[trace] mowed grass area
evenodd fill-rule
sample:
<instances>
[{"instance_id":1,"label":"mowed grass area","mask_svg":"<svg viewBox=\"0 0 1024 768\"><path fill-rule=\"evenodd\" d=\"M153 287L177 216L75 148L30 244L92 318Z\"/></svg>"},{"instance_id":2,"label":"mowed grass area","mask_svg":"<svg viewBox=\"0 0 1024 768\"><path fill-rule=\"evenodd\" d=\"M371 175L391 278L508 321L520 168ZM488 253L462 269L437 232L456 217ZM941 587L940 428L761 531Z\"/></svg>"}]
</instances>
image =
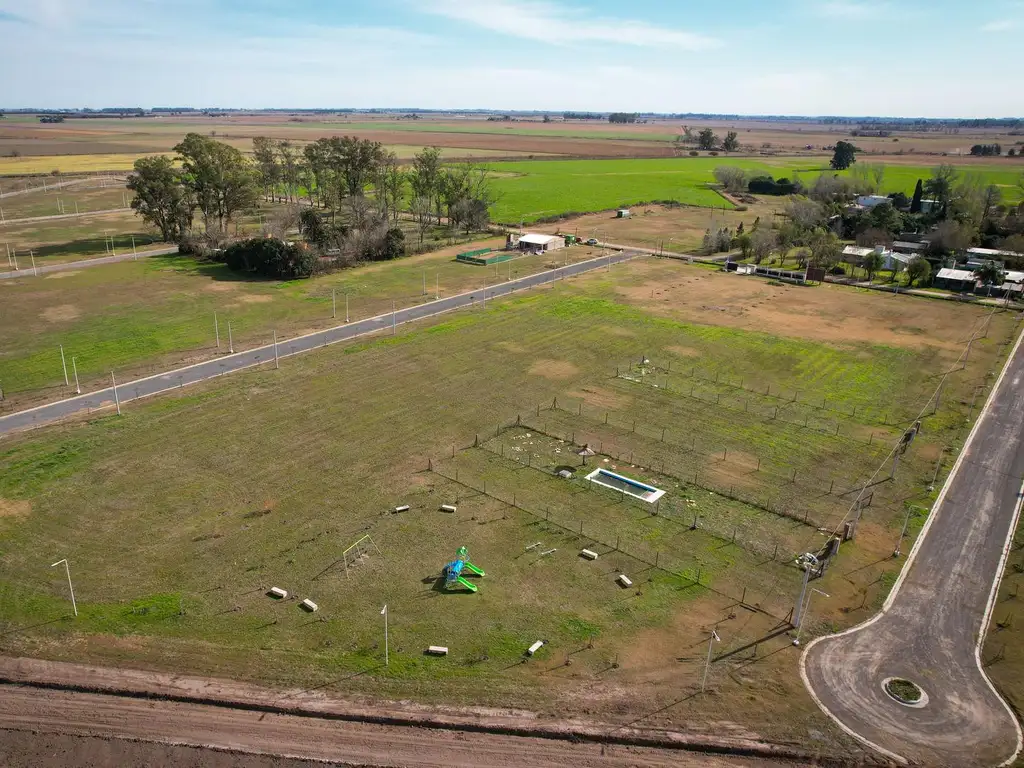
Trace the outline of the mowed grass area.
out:
<instances>
[{"instance_id":1,"label":"mowed grass area","mask_svg":"<svg viewBox=\"0 0 1024 768\"><path fill-rule=\"evenodd\" d=\"M456 253L481 247L502 247L504 239L490 238L388 263L368 264L311 279L283 283L239 277L222 264L202 262L187 256L169 255L0 282L0 320L5 328L5 343L0 358L0 382L8 399L2 404L6 410L66 394L58 346L63 345L68 362L75 356L81 383L86 390L104 383L112 369L126 379L217 355L214 313L219 324L222 354L228 351L228 322L236 351L272 342L275 330L280 339L340 324L346 319L346 295L350 319L357 320L391 312L393 305L400 308L467 291L570 263L596 257L600 251L584 247L568 248L549 256L522 256L491 268L455 262ZM92 245L102 255L102 237ZM127 235L114 238L119 250ZM28 270L27 255L18 264Z\"/></svg>"},{"instance_id":2,"label":"mowed grass area","mask_svg":"<svg viewBox=\"0 0 1024 768\"><path fill-rule=\"evenodd\" d=\"M109 255L109 238L113 237L115 254L131 253L133 236L137 248L160 242L159 234L132 212L122 212L95 216L67 217L0 226L0 238L15 254L9 261L6 249L0 256L0 272L13 270L16 262L21 271L31 272L31 258L34 257L38 266L76 261Z\"/></svg>"},{"instance_id":3,"label":"mowed grass area","mask_svg":"<svg viewBox=\"0 0 1024 768\"><path fill-rule=\"evenodd\" d=\"M714 168L725 165L739 167L751 173L766 173L778 177L798 173L806 185L812 183L819 173L830 171L820 158L747 159L723 157L622 160L576 160L497 163L490 166L495 175L492 184L497 200L492 209L493 219L507 223L528 222L568 212L594 212L659 200L673 200L683 204L731 209L733 205L711 188ZM1002 166L973 166L962 171L976 176L984 182L999 185L1006 203L1016 203L1024 197L1024 190L1017 185L1022 172ZM910 195L918 178L929 179L933 166L900 166L888 165L882 185L884 193L900 191ZM783 207L787 198L779 198L779 205Z\"/></svg>"},{"instance_id":4,"label":"mowed grass area","mask_svg":"<svg viewBox=\"0 0 1024 768\"><path fill-rule=\"evenodd\" d=\"M45 191L40 189L0 200L0 205L3 209L5 219L12 219L80 213L115 209L125 207L130 202L132 195L120 181L111 181L75 185L57 189L50 188ZM0 224L0 237L5 230Z\"/></svg>"},{"instance_id":5,"label":"mowed grass area","mask_svg":"<svg viewBox=\"0 0 1024 768\"><path fill-rule=\"evenodd\" d=\"M788 637L769 637L793 601L801 573L787 563L796 553L822 545L825 535L778 504L787 468L823 499L815 511L834 520L850 497L828 492L829 479L862 481L871 475L902 428L878 423L884 406L900 419L926 404L940 373L956 361L960 349L942 330L952 325L967 331L988 316L976 307L906 298L912 322L935 320L937 334L894 315L891 342L803 337L793 323L760 318L761 330L704 324L672 316L639 295L653 279L702 280L702 267L639 261L384 336L307 355L125 408L125 414L3 439L0 443L0 527L9 546L0 564L0 648L2 652L219 674L343 693L515 706L658 725L735 722L773 738L808 738L810 730L841 740L803 691ZM929 418L894 481L877 486L858 532L820 586L834 597L818 608L804 636L861 620L877 605L899 564L889 559L906 503L924 503L940 446L951 463L976 389L981 396L1015 322L1010 315L996 314L964 371L948 377L941 410ZM669 491L657 511L581 480L556 480L554 469L581 461L575 452L582 439L599 443L589 466L606 463ZM436 577L461 544L486 574L476 595L443 593ZM709 681L715 695L694 698L712 626L735 654L714 664ZM836 312L852 313L889 297L821 287ZM70 621L63 576L48 565L64 556L71 562L81 616ZM346 576L342 550L367 533L378 547ZM730 498L751 483L772 489L774 511ZM759 393L768 384L798 395L785 419L764 412L781 396ZM383 668L380 606L389 605L392 664ZM536 657L522 664L524 649L538 638L549 642ZM313 617L300 611L296 600L308 596L322 607ZM295 597L278 604L263 594L274 585ZM445 660L422 655L431 643L452 649ZM653 362L643 377L627 365L643 355ZM602 553L594 563L576 556L585 545ZM634 578L631 590L615 586L619 572ZM697 283L689 293L695 305L708 287ZM683 378L705 382L695 398ZM751 292L763 284L732 277ZM439 511L441 503L457 504L455 515ZM730 304L762 303L749 295Z\"/></svg>"}]
</instances>

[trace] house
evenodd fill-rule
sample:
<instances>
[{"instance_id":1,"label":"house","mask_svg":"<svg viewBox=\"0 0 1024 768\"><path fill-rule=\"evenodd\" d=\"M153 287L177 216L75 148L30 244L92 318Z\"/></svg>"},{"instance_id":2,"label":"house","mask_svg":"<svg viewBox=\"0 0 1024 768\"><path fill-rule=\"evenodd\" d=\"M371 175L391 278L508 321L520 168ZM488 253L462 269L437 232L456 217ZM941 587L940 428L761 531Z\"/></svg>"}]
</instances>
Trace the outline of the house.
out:
<instances>
[{"instance_id":1,"label":"house","mask_svg":"<svg viewBox=\"0 0 1024 768\"><path fill-rule=\"evenodd\" d=\"M616 218L630 218L631 214L631 210L623 208L625 209L618 209L616 212Z\"/></svg>"},{"instance_id":2,"label":"house","mask_svg":"<svg viewBox=\"0 0 1024 768\"><path fill-rule=\"evenodd\" d=\"M869 195L861 195L856 198L856 205L869 209L884 203L892 203L891 198L883 195L871 194Z\"/></svg>"},{"instance_id":3,"label":"house","mask_svg":"<svg viewBox=\"0 0 1024 768\"><path fill-rule=\"evenodd\" d=\"M860 263L860 261L876 251L876 249L871 247L845 246L842 253L845 261L853 263Z\"/></svg>"},{"instance_id":4,"label":"house","mask_svg":"<svg viewBox=\"0 0 1024 768\"><path fill-rule=\"evenodd\" d=\"M933 286L959 292L974 290L977 279L972 271L948 268L943 268L938 271L933 282Z\"/></svg>"},{"instance_id":5,"label":"house","mask_svg":"<svg viewBox=\"0 0 1024 768\"><path fill-rule=\"evenodd\" d=\"M877 253L883 257L881 270L894 270L899 263L899 269L905 268L911 257L903 254L898 254L880 245L873 247L846 246L842 252L845 261L859 266L867 256Z\"/></svg>"},{"instance_id":6,"label":"house","mask_svg":"<svg viewBox=\"0 0 1024 768\"><path fill-rule=\"evenodd\" d=\"M910 262L914 257L908 254L904 254L893 251L889 251L884 254L885 260L883 264L883 270L890 270L898 272L906 269Z\"/></svg>"},{"instance_id":7,"label":"house","mask_svg":"<svg viewBox=\"0 0 1024 768\"><path fill-rule=\"evenodd\" d=\"M899 253L911 255L923 255L927 248L927 244L922 242L896 241L892 244L892 250Z\"/></svg>"},{"instance_id":8,"label":"house","mask_svg":"<svg viewBox=\"0 0 1024 768\"><path fill-rule=\"evenodd\" d=\"M994 261L1002 265L1006 259L1024 259L1024 254L1017 253L1012 251L975 247L967 249L965 253L969 265L972 261L980 264L991 261Z\"/></svg>"},{"instance_id":9,"label":"house","mask_svg":"<svg viewBox=\"0 0 1024 768\"><path fill-rule=\"evenodd\" d=\"M932 199L921 199L921 213L924 214L935 212L941 209L941 205L940 201Z\"/></svg>"},{"instance_id":10,"label":"house","mask_svg":"<svg viewBox=\"0 0 1024 768\"><path fill-rule=\"evenodd\" d=\"M537 253L541 253L562 248L566 245L564 236L554 235L532 234L526 234L518 239L517 245L520 250L525 250Z\"/></svg>"}]
</instances>

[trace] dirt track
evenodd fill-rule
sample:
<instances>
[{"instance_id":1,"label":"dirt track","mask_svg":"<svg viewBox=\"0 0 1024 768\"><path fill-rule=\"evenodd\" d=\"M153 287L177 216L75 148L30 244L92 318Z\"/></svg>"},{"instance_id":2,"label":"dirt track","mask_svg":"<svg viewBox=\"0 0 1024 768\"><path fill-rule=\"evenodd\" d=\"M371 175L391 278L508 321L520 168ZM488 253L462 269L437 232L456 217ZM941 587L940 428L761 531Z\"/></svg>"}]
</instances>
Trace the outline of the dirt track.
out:
<instances>
[{"instance_id":1,"label":"dirt track","mask_svg":"<svg viewBox=\"0 0 1024 768\"><path fill-rule=\"evenodd\" d=\"M179 755L197 765L225 766L242 764L294 768L305 763L270 759L250 762L230 753L265 754L359 765L408 766L442 766L474 768L481 766L653 766L709 766L716 768L772 765L765 761L683 753L677 751L476 733L343 722L190 704L4 686L0 700L0 759L4 766L47 764L39 759L49 757L54 743L59 761L48 764L106 766L130 764L164 764L172 757L166 744L213 747L198 756L187 751ZM149 745L111 743L111 738L155 742ZM66 736L99 737L105 741L97 743L96 739L70 740Z\"/></svg>"}]
</instances>

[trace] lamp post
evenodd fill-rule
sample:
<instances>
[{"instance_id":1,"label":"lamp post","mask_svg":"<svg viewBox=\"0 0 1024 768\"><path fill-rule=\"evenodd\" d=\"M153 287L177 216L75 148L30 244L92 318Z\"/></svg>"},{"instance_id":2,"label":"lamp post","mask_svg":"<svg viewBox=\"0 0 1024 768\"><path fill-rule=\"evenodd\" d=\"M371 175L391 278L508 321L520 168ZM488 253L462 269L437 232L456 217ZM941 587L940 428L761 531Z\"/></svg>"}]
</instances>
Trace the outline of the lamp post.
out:
<instances>
[{"instance_id":1,"label":"lamp post","mask_svg":"<svg viewBox=\"0 0 1024 768\"><path fill-rule=\"evenodd\" d=\"M703 676L701 686L701 693L705 691L706 682L710 665L713 647L713 643L720 641L720 638L715 630L712 630L709 640L708 652Z\"/></svg>"},{"instance_id":2,"label":"lamp post","mask_svg":"<svg viewBox=\"0 0 1024 768\"><path fill-rule=\"evenodd\" d=\"M389 666L389 654L388 631L388 611L387 604L385 604L380 612L384 617L384 627L385 649L385 665Z\"/></svg>"},{"instance_id":3,"label":"lamp post","mask_svg":"<svg viewBox=\"0 0 1024 768\"><path fill-rule=\"evenodd\" d=\"M74 594L73 587L70 575L69 565L67 559L65 558L51 565L52 568L64 563L65 566L74 613L76 617L78 616L77 607Z\"/></svg>"},{"instance_id":4,"label":"lamp post","mask_svg":"<svg viewBox=\"0 0 1024 768\"><path fill-rule=\"evenodd\" d=\"M829 594L815 588L812 588L808 595L804 612L800 625L797 629L797 634L793 641L793 646L799 646L800 642L800 634L804 621L809 613L811 599L814 593L820 594L824 597L829 598Z\"/></svg>"}]
</instances>

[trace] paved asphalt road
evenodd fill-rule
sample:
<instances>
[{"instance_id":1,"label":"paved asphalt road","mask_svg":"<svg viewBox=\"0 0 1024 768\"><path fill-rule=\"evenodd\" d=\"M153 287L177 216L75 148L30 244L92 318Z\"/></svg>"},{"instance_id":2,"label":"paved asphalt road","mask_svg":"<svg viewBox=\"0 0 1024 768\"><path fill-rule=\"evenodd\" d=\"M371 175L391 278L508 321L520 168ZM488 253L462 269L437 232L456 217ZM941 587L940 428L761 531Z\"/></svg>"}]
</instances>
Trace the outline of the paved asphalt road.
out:
<instances>
[{"instance_id":1,"label":"paved asphalt road","mask_svg":"<svg viewBox=\"0 0 1024 768\"><path fill-rule=\"evenodd\" d=\"M636 254L631 251L615 253L506 282L475 291L444 298L383 315L354 322L293 339L278 341L278 357L285 357L420 319L468 306L519 290L544 284L632 259ZM121 403L212 378L227 373L274 361L274 348L272 344L137 380L117 384L117 397ZM18 430L49 424L83 411L116 406L113 386L102 390L14 413L0 418L0 435Z\"/></svg>"},{"instance_id":2,"label":"paved asphalt road","mask_svg":"<svg viewBox=\"0 0 1024 768\"><path fill-rule=\"evenodd\" d=\"M179 248L175 245L146 251L140 251L136 254L128 253L112 256L42 266L38 266L35 273L32 268L23 261L19 262L20 270L0 271L0 280L31 277L50 273L84 268L98 265L122 262L153 256L177 253Z\"/></svg>"},{"instance_id":3,"label":"paved asphalt road","mask_svg":"<svg viewBox=\"0 0 1024 768\"><path fill-rule=\"evenodd\" d=\"M932 766L997 766L1012 758L1021 748L1021 727L980 667L980 649L1022 501L1024 470L1024 356L1019 339L1006 367L934 507L900 577L880 613L867 622L846 632L821 638L808 645L800 663L804 679L819 705L848 732L897 760ZM924 707L912 708L897 703L882 690L883 680L901 676L917 683L929 697Z\"/></svg>"}]
</instances>

